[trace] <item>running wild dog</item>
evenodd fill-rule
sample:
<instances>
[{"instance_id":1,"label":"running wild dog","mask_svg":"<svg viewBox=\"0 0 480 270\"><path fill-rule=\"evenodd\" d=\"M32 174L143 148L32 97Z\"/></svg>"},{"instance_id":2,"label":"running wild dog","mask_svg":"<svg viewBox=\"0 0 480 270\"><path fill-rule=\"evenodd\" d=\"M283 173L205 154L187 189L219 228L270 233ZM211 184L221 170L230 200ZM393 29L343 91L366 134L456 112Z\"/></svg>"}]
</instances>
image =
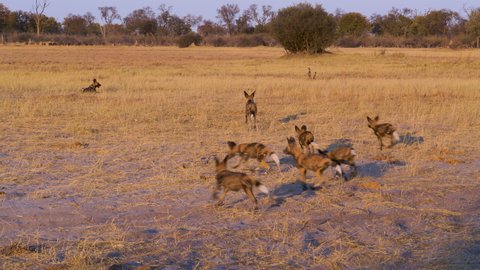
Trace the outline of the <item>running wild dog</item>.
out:
<instances>
[{"instance_id":1,"label":"running wild dog","mask_svg":"<svg viewBox=\"0 0 480 270\"><path fill-rule=\"evenodd\" d=\"M368 116L367 115L368 127L373 130L380 144L380 150L382 150L384 145L383 142L383 138L386 137L390 139L390 143L389 147L392 147L396 142L400 141L400 138L398 133L393 125L389 123L384 123L378 124L379 118L377 115L374 119L372 119Z\"/></svg>"},{"instance_id":2,"label":"running wild dog","mask_svg":"<svg viewBox=\"0 0 480 270\"><path fill-rule=\"evenodd\" d=\"M249 143L237 144L232 141L228 141L227 143L230 149L228 156L230 158L238 154L241 158L240 162L233 168L237 168L242 162L246 162L249 158L253 158L258 160L260 162L260 166L269 171L270 167L265 160L268 156L274 161L281 171L280 162L278 157L274 152L264 145L260 143Z\"/></svg>"},{"instance_id":3,"label":"running wild dog","mask_svg":"<svg viewBox=\"0 0 480 270\"><path fill-rule=\"evenodd\" d=\"M314 140L313 132L307 131L307 127L304 125L300 128L295 125L295 129L299 142L300 145L303 151L304 147L306 147L310 152L310 145Z\"/></svg>"},{"instance_id":4,"label":"running wild dog","mask_svg":"<svg viewBox=\"0 0 480 270\"><path fill-rule=\"evenodd\" d=\"M354 160L356 155L355 150L351 147L345 146L341 146L336 148L331 151L324 151L317 149L320 154L327 157L331 159L335 168L335 176L343 177L346 182L348 179L344 173L341 167L342 164L346 164L352 168L352 176L355 176L357 174L357 170L356 165Z\"/></svg>"},{"instance_id":5,"label":"running wild dog","mask_svg":"<svg viewBox=\"0 0 480 270\"><path fill-rule=\"evenodd\" d=\"M314 171L318 179L322 182L324 181L323 171L333 164L332 160L329 158L324 156L309 154L308 155L304 154L300 147L298 147L294 138L290 137L291 138L287 138L288 146L284 149L284 153L293 156L295 160L301 175L302 186L305 191L308 187L306 183L306 176L307 170Z\"/></svg>"},{"instance_id":6,"label":"running wild dog","mask_svg":"<svg viewBox=\"0 0 480 270\"><path fill-rule=\"evenodd\" d=\"M82 92L96 92L96 88L102 87L101 86L101 84L95 79L93 79L93 83L89 86L85 88L84 87Z\"/></svg>"},{"instance_id":7,"label":"running wild dog","mask_svg":"<svg viewBox=\"0 0 480 270\"><path fill-rule=\"evenodd\" d=\"M255 187L262 192L267 194L270 198L269 189L260 182L248 176L244 173L237 172L233 172L226 169L228 158L228 154L221 163L215 156L216 168L216 185L215 190L212 196L214 199L218 199L218 195L223 187L223 193L218 201L217 205L223 205L225 198L226 194L230 191L238 191L242 189L253 202L256 207L253 209L258 209L258 203L253 193L253 187Z\"/></svg>"},{"instance_id":8,"label":"running wild dog","mask_svg":"<svg viewBox=\"0 0 480 270\"><path fill-rule=\"evenodd\" d=\"M250 94L249 94L245 91L244 90L244 95L247 100L247 102L245 108L245 123L248 124L248 118L250 117L252 122L253 119L254 125L254 129L256 129L256 123L257 107L256 102L255 104L254 99L255 91L254 91Z\"/></svg>"}]
</instances>

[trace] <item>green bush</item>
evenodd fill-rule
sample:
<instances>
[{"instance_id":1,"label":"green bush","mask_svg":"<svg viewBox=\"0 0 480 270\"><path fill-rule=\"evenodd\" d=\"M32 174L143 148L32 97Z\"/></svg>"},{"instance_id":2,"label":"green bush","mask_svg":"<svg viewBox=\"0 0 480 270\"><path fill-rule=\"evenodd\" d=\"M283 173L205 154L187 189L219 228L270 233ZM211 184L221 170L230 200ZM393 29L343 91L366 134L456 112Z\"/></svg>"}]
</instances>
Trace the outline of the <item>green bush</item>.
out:
<instances>
[{"instance_id":1,"label":"green bush","mask_svg":"<svg viewBox=\"0 0 480 270\"><path fill-rule=\"evenodd\" d=\"M180 37L177 44L179 48L185 48L189 47L192 43L198 46L200 45L202 41L202 37L198 34L194 33L191 32Z\"/></svg>"},{"instance_id":2,"label":"green bush","mask_svg":"<svg viewBox=\"0 0 480 270\"><path fill-rule=\"evenodd\" d=\"M325 49L333 43L335 39L336 25L334 17L323 9L321 5L316 5L314 8L311 4L305 3L301 3L296 5L279 10L278 14L272 22L272 33L288 52L295 53L305 52L310 54L321 53L325 52Z\"/></svg>"}]
</instances>

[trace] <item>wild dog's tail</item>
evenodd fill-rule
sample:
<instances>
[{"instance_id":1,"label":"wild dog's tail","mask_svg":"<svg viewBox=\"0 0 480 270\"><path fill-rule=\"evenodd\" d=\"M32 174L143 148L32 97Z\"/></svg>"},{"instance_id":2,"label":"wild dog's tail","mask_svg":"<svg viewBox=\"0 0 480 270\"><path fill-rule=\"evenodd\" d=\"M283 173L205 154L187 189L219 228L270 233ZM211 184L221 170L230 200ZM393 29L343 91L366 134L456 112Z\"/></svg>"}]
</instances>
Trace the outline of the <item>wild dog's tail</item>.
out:
<instances>
[{"instance_id":1,"label":"wild dog's tail","mask_svg":"<svg viewBox=\"0 0 480 270\"><path fill-rule=\"evenodd\" d=\"M352 148L351 147L350 152L352 156L356 156L357 154L354 148Z\"/></svg>"},{"instance_id":2,"label":"wild dog's tail","mask_svg":"<svg viewBox=\"0 0 480 270\"><path fill-rule=\"evenodd\" d=\"M269 195L269 191L268 188L259 181L256 181L255 186L255 187L263 193L267 194L268 195Z\"/></svg>"},{"instance_id":3,"label":"wild dog's tail","mask_svg":"<svg viewBox=\"0 0 480 270\"><path fill-rule=\"evenodd\" d=\"M251 120L253 121L255 117L255 115L256 114L252 113L250 115Z\"/></svg>"},{"instance_id":4,"label":"wild dog's tail","mask_svg":"<svg viewBox=\"0 0 480 270\"><path fill-rule=\"evenodd\" d=\"M278 167L279 169L280 170L281 170L279 157L274 153L271 153L270 156L274 161Z\"/></svg>"},{"instance_id":5,"label":"wild dog's tail","mask_svg":"<svg viewBox=\"0 0 480 270\"><path fill-rule=\"evenodd\" d=\"M394 131L392 135L393 135L395 142L399 142L400 141L400 137L397 131Z\"/></svg>"}]
</instances>

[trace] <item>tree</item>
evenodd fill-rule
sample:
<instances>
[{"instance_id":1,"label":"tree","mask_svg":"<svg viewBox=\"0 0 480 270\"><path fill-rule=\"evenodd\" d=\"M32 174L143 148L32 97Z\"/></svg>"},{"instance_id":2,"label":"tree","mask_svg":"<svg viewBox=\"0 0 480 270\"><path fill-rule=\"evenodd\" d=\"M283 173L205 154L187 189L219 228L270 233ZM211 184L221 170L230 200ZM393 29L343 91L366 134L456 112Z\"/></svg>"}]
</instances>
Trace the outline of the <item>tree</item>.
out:
<instances>
[{"instance_id":1,"label":"tree","mask_svg":"<svg viewBox=\"0 0 480 270\"><path fill-rule=\"evenodd\" d=\"M159 8L159 14L157 17L158 32L162 35L173 36L178 36L185 35L191 32L192 25L197 24L201 21L201 17L197 17L192 15L188 15L183 18L181 18L171 13L171 7L168 7L163 4Z\"/></svg>"},{"instance_id":2,"label":"tree","mask_svg":"<svg viewBox=\"0 0 480 270\"><path fill-rule=\"evenodd\" d=\"M57 22L57 20L53 17L42 16L42 32L48 34L57 34L61 33L61 28L62 30L61 23Z\"/></svg>"},{"instance_id":3,"label":"tree","mask_svg":"<svg viewBox=\"0 0 480 270\"><path fill-rule=\"evenodd\" d=\"M465 29L467 34L470 38L477 39L477 47L479 46L478 41L479 36L480 38L480 8L475 8L477 9L473 9L467 10L468 18L465 24Z\"/></svg>"},{"instance_id":4,"label":"tree","mask_svg":"<svg viewBox=\"0 0 480 270\"><path fill-rule=\"evenodd\" d=\"M124 22L126 27L128 31L138 33L136 34L150 35L154 35L157 30L157 21L155 17L155 13L153 11L150 7L143 7L145 8L135 10L126 17L124 18Z\"/></svg>"},{"instance_id":5,"label":"tree","mask_svg":"<svg viewBox=\"0 0 480 270\"><path fill-rule=\"evenodd\" d=\"M335 37L336 25L333 15L329 14L319 5L313 6L307 3L301 3L296 5L279 10L277 15L272 22L272 33L288 52L294 53L305 52L312 54L325 52L325 49L333 43Z\"/></svg>"},{"instance_id":6,"label":"tree","mask_svg":"<svg viewBox=\"0 0 480 270\"><path fill-rule=\"evenodd\" d=\"M208 20L204 20L203 23L198 26L197 31L201 36L206 37L212 35L224 35L225 33L225 29L221 26L213 22Z\"/></svg>"},{"instance_id":7,"label":"tree","mask_svg":"<svg viewBox=\"0 0 480 270\"><path fill-rule=\"evenodd\" d=\"M225 26L228 34L231 35L234 33L235 29L235 24L236 18L240 10L239 6L236 4L225 4L227 5L223 5L218 9L217 10L217 17Z\"/></svg>"},{"instance_id":8,"label":"tree","mask_svg":"<svg viewBox=\"0 0 480 270\"><path fill-rule=\"evenodd\" d=\"M372 33L380 35L387 34L394 36L402 36L406 37L413 32L414 20L416 16L415 11L407 8L400 10L393 7L388 14L383 16L374 14L371 18L372 26Z\"/></svg>"},{"instance_id":9,"label":"tree","mask_svg":"<svg viewBox=\"0 0 480 270\"><path fill-rule=\"evenodd\" d=\"M47 1L48 0L35 0L35 3L32 9L32 11L36 27L36 32L37 36L39 36L41 32L41 27L42 17L46 8L47 8L49 4Z\"/></svg>"},{"instance_id":10,"label":"tree","mask_svg":"<svg viewBox=\"0 0 480 270\"><path fill-rule=\"evenodd\" d=\"M269 24L274 17L276 13L272 10L272 6L268 5L263 5L260 12L258 11L258 7L255 3L249 6L249 8L245 11L248 12L248 13L255 28L255 32L267 32L267 30L266 25Z\"/></svg>"},{"instance_id":11,"label":"tree","mask_svg":"<svg viewBox=\"0 0 480 270\"><path fill-rule=\"evenodd\" d=\"M350 36L359 37L367 33L370 29L370 25L366 17L359 13L351 12L353 13L348 13L340 15L338 22L338 34L341 36Z\"/></svg>"},{"instance_id":12,"label":"tree","mask_svg":"<svg viewBox=\"0 0 480 270\"><path fill-rule=\"evenodd\" d=\"M6 32L7 25L9 14L10 16L10 11L4 4L0 3L0 32L2 33Z\"/></svg>"},{"instance_id":13,"label":"tree","mask_svg":"<svg viewBox=\"0 0 480 270\"><path fill-rule=\"evenodd\" d=\"M97 34L101 33L99 24L95 23L95 17L88 11L84 16L78 15L74 15L70 14L66 17L65 17L63 22L64 32L68 35L82 35Z\"/></svg>"},{"instance_id":14,"label":"tree","mask_svg":"<svg viewBox=\"0 0 480 270\"><path fill-rule=\"evenodd\" d=\"M88 22L83 16L70 14L66 17L65 17L63 22L64 32L68 35L87 35L87 26Z\"/></svg>"},{"instance_id":15,"label":"tree","mask_svg":"<svg viewBox=\"0 0 480 270\"><path fill-rule=\"evenodd\" d=\"M443 35L444 36L452 32L451 31L461 19L458 13L450 10L443 9L441 10L435 10L429 11L425 16L419 16L415 17L415 25L416 33L423 36L434 35L439 36Z\"/></svg>"},{"instance_id":16,"label":"tree","mask_svg":"<svg viewBox=\"0 0 480 270\"><path fill-rule=\"evenodd\" d=\"M104 39L105 40L110 29L109 28L111 27L114 20L120 20L121 18L117 11L117 8L112 6L106 6L102 7L98 7L99 11L100 11L101 17L104 22L104 24L101 28L102 35Z\"/></svg>"}]
</instances>

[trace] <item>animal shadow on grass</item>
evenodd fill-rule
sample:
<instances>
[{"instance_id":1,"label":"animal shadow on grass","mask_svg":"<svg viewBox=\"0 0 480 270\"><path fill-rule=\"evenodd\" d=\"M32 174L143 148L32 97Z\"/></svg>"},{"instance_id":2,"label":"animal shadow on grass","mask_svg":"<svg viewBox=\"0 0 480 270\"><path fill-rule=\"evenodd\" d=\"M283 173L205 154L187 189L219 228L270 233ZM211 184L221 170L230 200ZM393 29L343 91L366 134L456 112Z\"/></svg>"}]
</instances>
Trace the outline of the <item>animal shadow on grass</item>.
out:
<instances>
[{"instance_id":1,"label":"animal shadow on grass","mask_svg":"<svg viewBox=\"0 0 480 270\"><path fill-rule=\"evenodd\" d=\"M371 177L376 178L382 177L387 170L394 167L404 166L407 164L403 161L398 160L394 160L392 161L387 161L389 162L381 161L374 161L359 165L357 165L357 168L359 175L367 177Z\"/></svg>"},{"instance_id":2,"label":"animal shadow on grass","mask_svg":"<svg viewBox=\"0 0 480 270\"><path fill-rule=\"evenodd\" d=\"M353 144L350 139L344 138L340 138L342 139L338 139L331 143L325 150L327 151L331 151L335 149L335 148L342 147L353 147Z\"/></svg>"},{"instance_id":3,"label":"animal shadow on grass","mask_svg":"<svg viewBox=\"0 0 480 270\"><path fill-rule=\"evenodd\" d=\"M279 121L282 123L288 123L292 121L297 120L299 116L304 115L306 115L306 112L299 112L301 113L291 115L287 115L286 117L280 119Z\"/></svg>"},{"instance_id":4,"label":"animal shadow on grass","mask_svg":"<svg viewBox=\"0 0 480 270\"><path fill-rule=\"evenodd\" d=\"M396 143L402 143L406 145L415 145L423 144L424 142L424 138L421 136L415 136L410 133L406 133L405 135L401 135L400 137L400 141Z\"/></svg>"},{"instance_id":5,"label":"animal shadow on grass","mask_svg":"<svg viewBox=\"0 0 480 270\"><path fill-rule=\"evenodd\" d=\"M315 195L316 191L311 188L307 190L303 190L303 185L301 181L297 180L296 182L290 183L285 183L275 188L272 192L273 198L274 198L272 203L270 207L278 207L282 205L285 201L288 198L300 195L302 195L302 194L306 197L310 197ZM312 184L306 184L311 187L312 187Z\"/></svg>"}]
</instances>

